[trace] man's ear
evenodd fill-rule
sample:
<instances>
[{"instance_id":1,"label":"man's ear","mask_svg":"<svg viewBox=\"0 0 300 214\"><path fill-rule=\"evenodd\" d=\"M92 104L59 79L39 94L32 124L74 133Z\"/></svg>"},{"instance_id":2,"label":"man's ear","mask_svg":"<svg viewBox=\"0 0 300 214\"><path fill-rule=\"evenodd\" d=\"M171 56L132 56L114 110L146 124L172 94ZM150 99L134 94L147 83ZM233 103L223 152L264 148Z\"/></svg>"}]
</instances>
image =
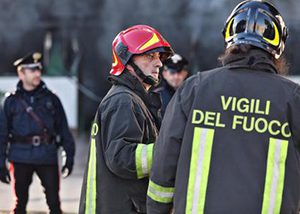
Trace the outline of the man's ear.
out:
<instances>
[{"instance_id":1,"label":"man's ear","mask_svg":"<svg viewBox=\"0 0 300 214\"><path fill-rule=\"evenodd\" d=\"M24 76L24 71L22 69L18 69L17 72L17 74L20 80L21 79L22 80Z\"/></svg>"},{"instance_id":2,"label":"man's ear","mask_svg":"<svg viewBox=\"0 0 300 214\"><path fill-rule=\"evenodd\" d=\"M180 71L184 74L182 74L184 77L185 80L188 76L188 72L189 71L185 70Z\"/></svg>"},{"instance_id":3,"label":"man's ear","mask_svg":"<svg viewBox=\"0 0 300 214\"><path fill-rule=\"evenodd\" d=\"M165 78L166 74L168 71L164 69L161 73L163 78Z\"/></svg>"}]
</instances>

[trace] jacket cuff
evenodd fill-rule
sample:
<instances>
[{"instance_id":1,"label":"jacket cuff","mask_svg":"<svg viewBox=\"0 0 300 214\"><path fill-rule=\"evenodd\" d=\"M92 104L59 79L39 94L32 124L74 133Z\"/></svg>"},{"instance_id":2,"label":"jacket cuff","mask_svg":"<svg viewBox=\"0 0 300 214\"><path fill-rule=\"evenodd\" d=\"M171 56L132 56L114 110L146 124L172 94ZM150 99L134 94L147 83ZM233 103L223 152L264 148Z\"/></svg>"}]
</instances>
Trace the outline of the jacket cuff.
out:
<instances>
[{"instance_id":1,"label":"jacket cuff","mask_svg":"<svg viewBox=\"0 0 300 214\"><path fill-rule=\"evenodd\" d=\"M154 144L152 143L150 144L138 144L136 149L135 156L135 161L137 174L137 178L140 179L144 178L149 176L152 164L153 150L153 148Z\"/></svg>"},{"instance_id":2,"label":"jacket cuff","mask_svg":"<svg viewBox=\"0 0 300 214\"><path fill-rule=\"evenodd\" d=\"M151 180L149 180L149 184L148 189L147 196L153 200L154 201L159 202L157 203L162 203L166 204L171 203L173 202L174 192L175 191L174 187L167 187L161 186L155 183Z\"/></svg>"}]
</instances>

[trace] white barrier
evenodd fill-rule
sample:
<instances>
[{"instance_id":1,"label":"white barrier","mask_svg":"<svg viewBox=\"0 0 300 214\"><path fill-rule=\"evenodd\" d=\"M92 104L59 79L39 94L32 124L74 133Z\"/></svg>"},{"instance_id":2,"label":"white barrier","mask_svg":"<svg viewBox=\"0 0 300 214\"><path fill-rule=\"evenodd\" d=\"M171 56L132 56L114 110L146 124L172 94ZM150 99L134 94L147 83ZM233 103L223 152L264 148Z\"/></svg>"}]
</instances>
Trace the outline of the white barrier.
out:
<instances>
[{"instance_id":1,"label":"white barrier","mask_svg":"<svg viewBox=\"0 0 300 214\"><path fill-rule=\"evenodd\" d=\"M288 76L288 80L289 79L295 82L300 85L300 76L296 75L298 76Z\"/></svg>"},{"instance_id":2,"label":"white barrier","mask_svg":"<svg viewBox=\"0 0 300 214\"><path fill-rule=\"evenodd\" d=\"M64 77L43 77L43 81L46 83L47 87L55 93L57 94L61 101L66 113L69 125L69 127L73 129L77 129L78 127L78 94L77 85L76 81L70 78ZM7 77L3 76L1 77L0 78L0 91L5 92L10 92L15 90L18 79L17 77Z\"/></svg>"}]
</instances>

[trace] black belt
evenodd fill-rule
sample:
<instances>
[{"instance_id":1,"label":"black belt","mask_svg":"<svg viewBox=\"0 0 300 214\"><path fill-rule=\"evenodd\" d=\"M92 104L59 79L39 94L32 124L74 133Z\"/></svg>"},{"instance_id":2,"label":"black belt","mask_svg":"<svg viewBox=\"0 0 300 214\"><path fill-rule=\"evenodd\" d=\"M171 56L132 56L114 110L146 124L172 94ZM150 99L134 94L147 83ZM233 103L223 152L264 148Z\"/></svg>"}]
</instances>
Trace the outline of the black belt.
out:
<instances>
[{"instance_id":1,"label":"black belt","mask_svg":"<svg viewBox=\"0 0 300 214\"><path fill-rule=\"evenodd\" d=\"M50 144L55 143L55 136L43 135L35 135L33 136L12 136L10 139L11 143L20 143L31 144L35 146L39 146L41 144Z\"/></svg>"}]
</instances>

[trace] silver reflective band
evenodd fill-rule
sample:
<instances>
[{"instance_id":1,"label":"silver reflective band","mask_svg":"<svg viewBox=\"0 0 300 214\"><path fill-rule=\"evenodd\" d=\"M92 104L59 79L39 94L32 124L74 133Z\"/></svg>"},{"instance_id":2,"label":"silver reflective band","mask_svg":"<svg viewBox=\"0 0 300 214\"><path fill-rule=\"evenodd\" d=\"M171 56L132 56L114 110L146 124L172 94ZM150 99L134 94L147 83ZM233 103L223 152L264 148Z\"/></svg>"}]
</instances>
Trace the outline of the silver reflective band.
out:
<instances>
[{"instance_id":1,"label":"silver reflective band","mask_svg":"<svg viewBox=\"0 0 300 214\"><path fill-rule=\"evenodd\" d=\"M148 187L148 191L154 194L159 197L164 198L173 198L174 194L173 192L162 192L157 190L150 186Z\"/></svg>"},{"instance_id":2,"label":"silver reflective band","mask_svg":"<svg viewBox=\"0 0 300 214\"><path fill-rule=\"evenodd\" d=\"M141 153L141 163L143 175L144 173L145 175L148 174L148 170L149 172L148 168L147 149L147 145L143 145Z\"/></svg>"},{"instance_id":3,"label":"silver reflective band","mask_svg":"<svg viewBox=\"0 0 300 214\"><path fill-rule=\"evenodd\" d=\"M207 141L207 136L208 130L206 129L202 129L202 130L199 141L200 141L198 157L197 168L195 183L194 194L192 208L192 212L193 214L197 214L198 210L198 205L200 189L202 175L203 163L205 148Z\"/></svg>"},{"instance_id":4,"label":"silver reflective band","mask_svg":"<svg viewBox=\"0 0 300 214\"><path fill-rule=\"evenodd\" d=\"M153 200L160 203L170 203L174 200L173 199L175 188L173 187L167 187L161 186L157 184L150 180L149 183L147 195L149 197Z\"/></svg>"},{"instance_id":5,"label":"silver reflective band","mask_svg":"<svg viewBox=\"0 0 300 214\"><path fill-rule=\"evenodd\" d=\"M269 212L267 213L272 214L275 207L276 198L277 194L277 190L279 177L279 169L278 165L280 158L281 146L280 142L281 143L279 139L276 139L275 142L275 146L274 161L273 176L271 188L270 197Z\"/></svg>"},{"instance_id":6,"label":"silver reflective band","mask_svg":"<svg viewBox=\"0 0 300 214\"><path fill-rule=\"evenodd\" d=\"M210 166L212 151L214 135L214 129L203 128L199 127L194 127L194 133L192 147L192 153L191 157L189 175L188 182L188 186L186 202L186 214L200 214L204 213L204 211L206 196Z\"/></svg>"},{"instance_id":7,"label":"silver reflective band","mask_svg":"<svg viewBox=\"0 0 300 214\"><path fill-rule=\"evenodd\" d=\"M286 140L271 138L270 137L269 144L267 160L266 174L264 192L262 210L262 214L279 214L281 209L282 198L284 189L285 173L285 166L288 150L288 146L289 142Z\"/></svg>"}]
</instances>

